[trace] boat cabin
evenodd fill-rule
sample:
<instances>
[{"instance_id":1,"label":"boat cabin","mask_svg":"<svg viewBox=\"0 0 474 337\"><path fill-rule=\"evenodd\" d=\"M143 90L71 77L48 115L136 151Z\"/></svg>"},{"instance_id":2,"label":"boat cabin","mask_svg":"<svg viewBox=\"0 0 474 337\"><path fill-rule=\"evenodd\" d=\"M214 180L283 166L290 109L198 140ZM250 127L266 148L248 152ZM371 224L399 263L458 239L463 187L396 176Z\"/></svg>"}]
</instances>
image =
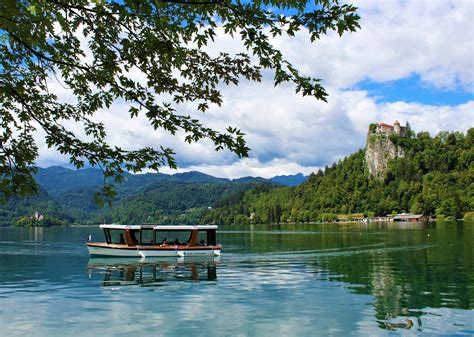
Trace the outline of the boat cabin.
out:
<instances>
[{"instance_id":1,"label":"boat cabin","mask_svg":"<svg viewBox=\"0 0 474 337\"><path fill-rule=\"evenodd\" d=\"M99 226L104 230L105 237L107 244L111 244L133 246L185 246L189 247L198 246L212 246L216 245L216 232L217 226L210 225L204 226L180 226L158 225L134 225L130 226L120 225L103 225Z\"/></svg>"}]
</instances>

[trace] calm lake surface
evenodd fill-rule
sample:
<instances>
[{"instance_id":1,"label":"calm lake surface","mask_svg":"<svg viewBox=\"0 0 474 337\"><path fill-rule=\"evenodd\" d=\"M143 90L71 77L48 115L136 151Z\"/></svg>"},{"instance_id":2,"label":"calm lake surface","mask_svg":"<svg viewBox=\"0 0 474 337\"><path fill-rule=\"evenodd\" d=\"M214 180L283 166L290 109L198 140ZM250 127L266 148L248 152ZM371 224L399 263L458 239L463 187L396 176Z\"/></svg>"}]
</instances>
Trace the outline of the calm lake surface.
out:
<instances>
[{"instance_id":1,"label":"calm lake surface","mask_svg":"<svg viewBox=\"0 0 474 337\"><path fill-rule=\"evenodd\" d=\"M91 232L94 240L103 241L103 235L98 228L0 228L0 336L309 336L381 336L386 335L455 336L474 335L474 222L459 223L417 224L396 226L379 224L361 225L302 225L221 227L217 239L224 245L222 258L166 259L90 259L84 243Z\"/></svg>"}]
</instances>

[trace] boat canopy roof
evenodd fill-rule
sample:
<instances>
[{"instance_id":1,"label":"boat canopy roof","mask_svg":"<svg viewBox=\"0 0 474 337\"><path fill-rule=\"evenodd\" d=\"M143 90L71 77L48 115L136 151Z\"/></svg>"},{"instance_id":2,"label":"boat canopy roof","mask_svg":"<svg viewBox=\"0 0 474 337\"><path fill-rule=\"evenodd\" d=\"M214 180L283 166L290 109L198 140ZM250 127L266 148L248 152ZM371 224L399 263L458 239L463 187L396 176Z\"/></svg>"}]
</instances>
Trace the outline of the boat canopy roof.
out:
<instances>
[{"instance_id":1,"label":"boat canopy roof","mask_svg":"<svg viewBox=\"0 0 474 337\"><path fill-rule=\"evenodd\" d=\"M196 226L190 225L158 225L154 227L154 230L213 230L217 229L218 225L194 225Z\"/></svg>"},{"instance_id":2,"label":"boat canopy roof","mask_svg":"<svg viewBox=\"0 0 474 337\"><path fill-rule=\"evenodd\" d=\"M174 230L178 231L199 230L216 230L218 226L216 225L157 225L153 224L135 225L131 225L109 224L102 224L99 228L108 229L119 229L117 230L133 229L137 230L144 229L151 229L159 231L167 231Z\"/></svg>"},{"instance_id":3,"label":"boat canopy roof","mask_svg":"<svg viewBox=\"0 0 474 337\"><path fill-rule=\"evenodd\" d=\"M143 227L140 225L129 225L111 224L102 224L101 223L100 228L107 229L123 229L121 230L128 229L140 229ZM152 226L151 228L153 228Z\"/></svg>"}]
</instances>

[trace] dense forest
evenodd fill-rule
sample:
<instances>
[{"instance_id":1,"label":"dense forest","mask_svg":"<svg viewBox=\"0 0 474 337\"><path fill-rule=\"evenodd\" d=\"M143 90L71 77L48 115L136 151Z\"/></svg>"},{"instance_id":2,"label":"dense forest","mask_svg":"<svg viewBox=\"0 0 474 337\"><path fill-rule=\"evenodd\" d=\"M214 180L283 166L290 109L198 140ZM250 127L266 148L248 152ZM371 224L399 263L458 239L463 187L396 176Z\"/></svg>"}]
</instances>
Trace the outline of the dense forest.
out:
<instances>
[{"instance_id":1,"label":"dense forest","mask_svg":"<svg viewBox=\"0 0 474 337\"><path fill-rule=\"evenodd\" d=\"M328 221L335 220L338 214L363 213L368 216L392 214L402 212L420 213L439 218L461 218L468 212L474 209L474 128L470 128L466 134L459 132L442 132L432 138L426 131L407 137L390 136L391 141L405 150L405 157L391 160L382 178L370 176L365 163L364 150L360 150L337 163L311 175L307 182L295 187L282 187L274 188L265 186L250 190L229 202L221 201L221 208L207 211L201 221L205 223L266 223Z\"/></svg>"}]
</instances>

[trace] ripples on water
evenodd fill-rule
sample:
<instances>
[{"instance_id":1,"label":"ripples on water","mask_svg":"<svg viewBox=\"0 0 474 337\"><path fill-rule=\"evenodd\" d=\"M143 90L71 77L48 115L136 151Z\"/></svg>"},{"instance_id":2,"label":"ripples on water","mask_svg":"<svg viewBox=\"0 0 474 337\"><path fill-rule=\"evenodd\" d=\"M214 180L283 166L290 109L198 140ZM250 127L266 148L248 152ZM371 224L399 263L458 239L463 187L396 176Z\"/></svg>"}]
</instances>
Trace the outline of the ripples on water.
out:
<instances>
[{"instance_id":1,"label":"ripples on water","mask_svg":"<svg viewBox=\"0 0 474 337\"><path fill-rule=\"evenodd\" d=\"M103 235L97 229L81 228L59 229L0 229L0 320L2 336L130 335L153 336L315 336L382 335L402 332L408 335L474 335L474 261L472 245L474 223L452 226L390 228L375 226L366 228L319 225L248 227L230 227L220 231L219 238L224 245L223 258L163 259L89 259L83 242L92 230L95 239Z\"/></svg>"}]
</instances>

